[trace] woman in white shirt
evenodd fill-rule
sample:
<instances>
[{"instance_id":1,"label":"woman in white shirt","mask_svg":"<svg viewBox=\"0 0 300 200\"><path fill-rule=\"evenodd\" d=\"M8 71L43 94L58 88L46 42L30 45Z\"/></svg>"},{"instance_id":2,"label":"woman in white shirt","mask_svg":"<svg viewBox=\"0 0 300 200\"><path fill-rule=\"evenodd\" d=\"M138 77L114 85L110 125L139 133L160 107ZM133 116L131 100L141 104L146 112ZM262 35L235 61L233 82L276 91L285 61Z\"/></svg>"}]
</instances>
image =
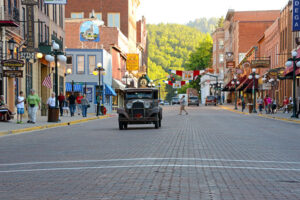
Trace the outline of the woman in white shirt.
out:
<instances>
[{"instance_id":1,"label":"woman in white shirt","mask_svg":"<svg viewBox=\"0 0 300 200\"><path fill-rule=\"evenodd\" d=\"M48 107L51 109L51 108L55 108L55 93L52 93L47 102Z\"/></svg>"},{"instance_id":2,"label":"woman in white shirt","mask_svg":"<svg viewBox=\"0 0 300 200\"><path fill-rule=\"evenodd\" d=\"M22 122L24 111L24 107L25 99L23 95L23 91L20 91L19 95L17 99L17 106L16 104L17 110L17 124L21 124L24 122Z\"/></svg>"}]
</instances>

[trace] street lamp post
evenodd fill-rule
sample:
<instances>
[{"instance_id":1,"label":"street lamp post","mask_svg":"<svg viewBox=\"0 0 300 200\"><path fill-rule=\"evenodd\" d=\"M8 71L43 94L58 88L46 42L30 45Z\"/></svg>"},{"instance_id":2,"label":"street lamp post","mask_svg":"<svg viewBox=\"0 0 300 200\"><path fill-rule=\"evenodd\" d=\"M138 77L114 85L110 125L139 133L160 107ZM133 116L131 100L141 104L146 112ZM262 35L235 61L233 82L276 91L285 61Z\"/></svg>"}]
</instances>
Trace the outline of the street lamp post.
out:
<instances>
[{"instance_id":1,"label":"street lamp post","mask_svg":"<svg viewBox=\"0 0 300 200\"><path fill-rule=\"evenodd\" d=\"M127 87L125 88L128 88L128 84L127 83L129 77L130 79L129 73L126 71L123 77L124 78L126 82L125 86ZM124 80L123 79L123 81L124 81Z\"/></svg>"},{"instance_id":2,"label":"street lamp post","mask_svg":"<svg viewBox=\"0 0 300 200\"><path fill-rule=\"evenodd\" d=\"M160 99L160 89L161 85L162 84L158 83L159 93L159 101Z\"/></svg>"},{"instance_id":3,"label":"street lamp post","mask_svg":"<svg viewBox=\"0 0 300 200\"><path fill-rule=\"evenodd\" d=\"M98 81L99 89L99 99L97 101L97 111L96 116L99 116L100 110L100 100L101 90L100 92L101 84L101 72L106 70L103 68L101 63L98 63L96 68L94 69L93 73L96 77L98 74L98 79L99 83Z\"/></svg>"},{"instance_id":4,"label":"street lamp post","mask_svg":"<svg viewBox=\"0 0 300 200\"><path fill-rule=\"evenodd\" d=\"M253 92L253 111L251 112L256 113L257 113L256 108L256 99L255 84L255 80L260 78L259 74L256 74L256 69L254 68L253 67L252 72L249 76L248 78L251 79L253 79L252 94Z\"/></svg>"},{"instance_id":5,"label":"street lamp post","mask_svg":"<svg viewBox=\"0 0 300 200\"><path fill-rule=\"evenodd\" d=\"M296 73L297 67L300 67L300 58L297 58L298 54L296 51L292 51L292 58L288 59L288 61L286 63L286 67L290 67L293 66L293 116L292 114L291 118L298 118L297 112L297 108L296 91Z\"/></svg>"},{"instance_id":6,"label":"street lamp post","mask_svg":"<svg viewBox=\"0 0 300 200\"><path fill-rule=\"evenodd\" d=\"M60 50L60 46L54 40L52 43L52 52L51 50L50 55L46 55L45 58L48 62L55 62L55 96L55 108L57 109L59 108L58 101L58 61L65 62L66 62L67 58L64 55L63 51Z\"/></svg>"},{"instance_id":7,"label":"street lamp post","mask_svg":"<svg viewBox=\"0 0 300 200\"><path fill-rule=\"evenodd\" d=\"M234 78L231 83L231 84L235 86L235 110L239 109L237 107L237 90L236 92L237 85L241 84L240 83L236 76L234 76Z\"/></svg>"}]
</instances>

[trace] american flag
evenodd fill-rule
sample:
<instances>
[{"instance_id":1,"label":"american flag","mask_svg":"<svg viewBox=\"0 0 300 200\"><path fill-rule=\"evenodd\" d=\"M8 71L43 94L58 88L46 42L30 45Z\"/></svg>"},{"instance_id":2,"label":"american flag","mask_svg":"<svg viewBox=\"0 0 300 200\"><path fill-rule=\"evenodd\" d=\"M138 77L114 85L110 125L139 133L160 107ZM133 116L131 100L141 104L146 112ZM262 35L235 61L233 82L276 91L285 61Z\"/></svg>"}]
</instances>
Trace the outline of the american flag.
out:
<instances>
[{"instance_id":1,"label":"american flag","mask_svg":"<svg viewBox=\"0 0 300 200\"><path fill-rule=\"evenodd\" d=\"M50 89L51 87L52 89L51 75L50 73L48 76L46 76L42 84L44 86Z\"/></svg>"}]
</instances>

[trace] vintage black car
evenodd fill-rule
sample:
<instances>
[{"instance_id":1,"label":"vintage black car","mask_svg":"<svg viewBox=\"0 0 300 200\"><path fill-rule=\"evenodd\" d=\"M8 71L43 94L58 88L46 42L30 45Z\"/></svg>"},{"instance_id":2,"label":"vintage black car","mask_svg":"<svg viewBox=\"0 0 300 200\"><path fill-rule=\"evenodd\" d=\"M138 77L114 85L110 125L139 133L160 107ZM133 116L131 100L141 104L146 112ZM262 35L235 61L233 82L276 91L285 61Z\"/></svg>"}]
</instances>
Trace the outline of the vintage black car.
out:
<instances>
[{"instance_id":1,"label":"vintage black car","mask_svg":"<svg viewBox=\"0 0 300 200\"><path fill-rule=\"evenodd\" d=\"M130 88L123 90L124 94L124 104L122 108L117 108L117 112L119 115L118 121L120 130L127 129L128 124L154 124L157 129L161 127L162 113L162 109L159 105L158 90L153 88Z\"/></svg>"}]
</instances>

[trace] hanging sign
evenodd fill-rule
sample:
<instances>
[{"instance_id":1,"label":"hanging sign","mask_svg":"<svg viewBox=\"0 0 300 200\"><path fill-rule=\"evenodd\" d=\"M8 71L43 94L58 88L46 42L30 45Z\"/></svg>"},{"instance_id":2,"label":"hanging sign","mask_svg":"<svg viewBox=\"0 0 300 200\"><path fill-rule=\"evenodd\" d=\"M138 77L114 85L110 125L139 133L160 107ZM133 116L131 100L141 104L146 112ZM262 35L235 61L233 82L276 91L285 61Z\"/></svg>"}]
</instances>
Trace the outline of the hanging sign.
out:
<instances>
[{"instance_id":1,"label":"hanging sign","mask_svg":"<svg viewBox=\"0 0 300 200\"><path fill-rule=\"evenodd\" d=\"M33 5L26 5L27 13L27 42L26 46L27 46L26 50L29 52L35 52L34 43L34 13L34 9Z\"/></svg>"},{"instance_id":2,"label":"hanging sign","mask_svg":"<svg viewBox=\"0 0 300 200\"><path fill-rule=\"evenodd\" d=\"M293 0L293 21L292 19L293 23L293 32L298 31L300 31L300 0Z\"/></svg>"},{"instance_id":3,"label":"hanging sign","mask_svg":"<svg viewBox=\"0 0 300 200\"><path fill-rule=\"evenodd\" d=\"M67 0L44 0L44 4L67 4Z\"/></svg>"},{"instance_id":4,"label":"hanging sign","mask_svg":"<svg viewBox=\"0 0 300 200\"><path fill-rule=\"evenodd\" d=\"M86 42L88 41L95 42L99 42L100 40L99 32L99 28L96 24L91 21L87 21L83 23L82 24L80 27L80 41Z\"/></svg>"},{"instance_id":5,"label":"hanging sign","mask_svg":"<svg viewBox=\"0 0 300 200\"><path fill-rule=\"evenodd\" d=\"M20 60L17 60L11 59L9 60L3 60L2 62L2 66L5 67L12 68L23 67L24 65L24 61Z\"/></svg>"},{"instance_id":6,"label":"hanging sign","mask_svg":"<svg viewBox=\"0 0 300 200\"><path fill-rule=\"evenodd\" d=\"M175 81L177 82L173 83L173 87L174 89L178 89L181 88L181 81Z\"/></svg>"},{"instance_id":7,"label":"hanging sign","mask_svg":"<svg viewBox=\"0 0 300 200\"><path fill-rule=\"evenodd\" d=\"M251 67L254 68L269 68L270 66L270 60L252 60L251 63Z\"/></svg>"},{"instance_id":8,"label":"hanging sign","mask_svg":"<svg viewBox=\"0 0 300 200\"><path fill-rule=\"evenodd\" d=\"M20 58L22 59L31 60L29 59L34 59L35 55L35 53L33 52L22 51L21 53L20 51Z\"/></svg>"},{"instance_id":9,"label":"hanging sign","mask_svg":"<svg viewBox=\"0 0 300 200\"><path fill-rule=\"evenodd\" d=\"M194 76L193 71L183 71L182 74L182 80L193 80Z\"/></svg>"},{"instance_id":10,"label":"hanging sign","mask_svg":"<svg viewBox=\"0 0 300 200\"><path fill-rule=\"evenodd\" d=\"M138 71L139 69L139 54L127 54L126 67L128 71Z\"/></svg>"},{"instance_id":11,"label":"hanging sign","mask_svg":"<svg viewBox=\"0 0 300 200\"><path fill-rule=\"evenodd\" d=\"M21 3L23 5L38 5L38 0L22 0Z\"/></svg>"},{"instance_id":12,"label":"hanging sign","mask_svg":"<svg viewBox=\"0 0 300 200\"><path fill-rule=\"evenodd\" d=\"M21 70L3 70L3 77L16 78L22 78L23 76L23 71Z\"/></svg>"}]
</instances>

